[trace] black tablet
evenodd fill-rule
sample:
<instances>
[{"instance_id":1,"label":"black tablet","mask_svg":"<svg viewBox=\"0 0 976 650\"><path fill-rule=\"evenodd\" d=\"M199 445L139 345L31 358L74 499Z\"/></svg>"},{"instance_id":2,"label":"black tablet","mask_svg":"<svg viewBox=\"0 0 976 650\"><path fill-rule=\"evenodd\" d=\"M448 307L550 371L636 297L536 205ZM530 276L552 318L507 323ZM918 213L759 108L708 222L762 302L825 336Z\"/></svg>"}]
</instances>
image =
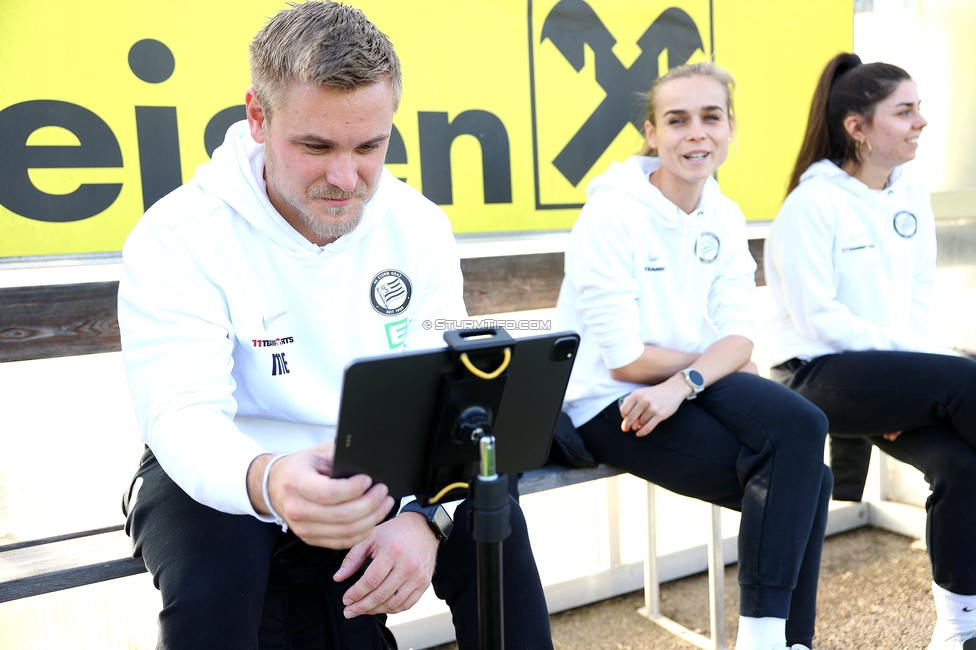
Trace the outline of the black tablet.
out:
<instances>
[{"instance_id":1,"label":"black tablet","mask_svg":"<svg viewBox=\"0 0 976 650\"><path fill-rule=\"evenodd\" d=\"M444 405L445 379L461 373L461 364L447 348L364 359L352 362L345 371L339 413L333 476L344 477L364 473L387 485L391 494L397 497L428 492L431 488L430 459L434 457L434 439ZM493 431L496 441L498 471L511 474L526 471L542 465L545 461L578 346L579 336L572 331L516 339L504 379L504 386L497 412L493 412ZM473 475L473 465L461 471L465 479ZM476 461L478 451L473 445L470 451Z\"/></svg>"}]
</instances>

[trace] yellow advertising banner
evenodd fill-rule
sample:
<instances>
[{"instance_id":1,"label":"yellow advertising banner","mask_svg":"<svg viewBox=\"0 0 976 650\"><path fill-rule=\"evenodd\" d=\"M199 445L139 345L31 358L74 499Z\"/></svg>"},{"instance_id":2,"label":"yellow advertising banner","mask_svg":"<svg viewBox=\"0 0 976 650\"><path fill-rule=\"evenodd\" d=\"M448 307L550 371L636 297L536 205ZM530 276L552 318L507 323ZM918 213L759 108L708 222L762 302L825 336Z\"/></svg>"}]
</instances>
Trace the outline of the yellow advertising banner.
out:
<instances>
[{"instance_id":1,"label":"yellow advertising banner","mask_svg":"<svg viewBox=\"0 0 976 650\"><path fill-rule=\"evenodd\" d=\"M585 185L612 162L638 152L646 110L641 96L667 68L712 57L736 77L737 142L718 176L725 192L739 202L749 219L768 220L775 216L802 133L816 77L830 56L852 47L853 0L825 0L817 4L754 0L353 0L393 41L404 67L404 92L387 161L390 170L446 210L457 234L570 229L585 198ZM276 0L147 3L128 0L66 1L2 0L0 16L0 259L119 251L128 232L149 205L187 179L222 140L226 127L243 116L243 96L249 84L247 47L269 16L288 5Z\"/></svg>"}]
</instances>

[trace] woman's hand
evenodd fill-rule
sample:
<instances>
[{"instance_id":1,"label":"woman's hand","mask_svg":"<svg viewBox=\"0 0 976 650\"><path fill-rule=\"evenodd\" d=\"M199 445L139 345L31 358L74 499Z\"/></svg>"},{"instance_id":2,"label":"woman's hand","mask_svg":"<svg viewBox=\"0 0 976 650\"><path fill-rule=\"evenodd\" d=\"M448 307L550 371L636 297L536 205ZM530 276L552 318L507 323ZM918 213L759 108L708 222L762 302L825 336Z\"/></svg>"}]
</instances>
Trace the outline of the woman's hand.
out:
<instances>
[{"instance_id":1,"label":"woman's hand","mask_svg":"<svg viewBox=\"0 0 976 650\"><path fill-rule=\"evenodd\" d=\"M620 412L623 419L621 429L625 432L633 430L638 437L646 436L661 422L672 416L690 394L692 390L682 375L678 374L657 385L636 389L625 398L620 405Z\"/></svg>"}]
</instances>

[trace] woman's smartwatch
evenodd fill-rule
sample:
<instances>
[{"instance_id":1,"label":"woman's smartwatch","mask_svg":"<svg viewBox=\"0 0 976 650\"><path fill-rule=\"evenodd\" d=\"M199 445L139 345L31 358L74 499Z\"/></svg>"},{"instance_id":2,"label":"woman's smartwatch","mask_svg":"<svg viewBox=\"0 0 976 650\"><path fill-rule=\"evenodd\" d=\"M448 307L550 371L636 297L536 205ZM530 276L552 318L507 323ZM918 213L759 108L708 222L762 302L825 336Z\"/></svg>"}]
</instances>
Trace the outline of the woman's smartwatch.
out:
<instances>
[{"instance_id":1,"label":"woman's smartwatch","mask_svg":"<svg viewBox=\"0 0 976 650\"><path fill-rule=\"evenodd\" d=\"M440 505L435 505L427 507L420 506L418 501L412 501L402 507L401 512L415 512L424 515L427 519L428 524L431 530L441 542L448 539L453 529L454 523L447 511Z\"/></svg>"},{"instance_id":2,"label":"woman's smartwatch","mask_svg":"<svg viewBox=\"0 0 976 650\"><path fill-rule=\"evenodd\" d=\"M696 370L692 368L688 368L681 371L688 386L692 388L692 393L685 399L691 400L704 390L705 384L703 376Z\"/></svg>"}]
</instances>

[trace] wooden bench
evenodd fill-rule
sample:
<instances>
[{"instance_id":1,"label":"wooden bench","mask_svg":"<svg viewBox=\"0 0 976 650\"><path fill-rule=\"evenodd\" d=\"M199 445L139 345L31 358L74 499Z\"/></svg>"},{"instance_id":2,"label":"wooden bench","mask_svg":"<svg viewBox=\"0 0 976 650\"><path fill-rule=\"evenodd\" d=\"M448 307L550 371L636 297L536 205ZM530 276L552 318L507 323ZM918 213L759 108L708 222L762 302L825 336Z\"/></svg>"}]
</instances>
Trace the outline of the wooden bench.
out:
<instances>
[{"instance_id":1,"label":"wooden bench","mask_svg":"<svg viewBox=\"0 0 976 650\"><path fill-rule=\"evenodd\" d=\"M79 284L0 288L0 362L40 359L118 351L121 347L117 319L117 281ZM0 544L0 603L146 572L142 560L131 558L131 545L121 524L39 539ZM487 256L462 259L465 301L470 316L555 307L563 272L562 252ZM723 565L717 507L713 508L709 559L712 606L712 641L690 631L660 615L653 512L649 513L649 550L645 570L645 606L640 613L703 648L725 648L724 616L721 610ZM592 469L572 469L551 465L527 473L520 482L521 493L528 494L621 474L619 470L602 465ZM750 240L750 250L760 263L756 282L763 284L761 268L762 239ZM653 508L653 485L649 485L649 502Z\"/></svg>"}]
</instances>

